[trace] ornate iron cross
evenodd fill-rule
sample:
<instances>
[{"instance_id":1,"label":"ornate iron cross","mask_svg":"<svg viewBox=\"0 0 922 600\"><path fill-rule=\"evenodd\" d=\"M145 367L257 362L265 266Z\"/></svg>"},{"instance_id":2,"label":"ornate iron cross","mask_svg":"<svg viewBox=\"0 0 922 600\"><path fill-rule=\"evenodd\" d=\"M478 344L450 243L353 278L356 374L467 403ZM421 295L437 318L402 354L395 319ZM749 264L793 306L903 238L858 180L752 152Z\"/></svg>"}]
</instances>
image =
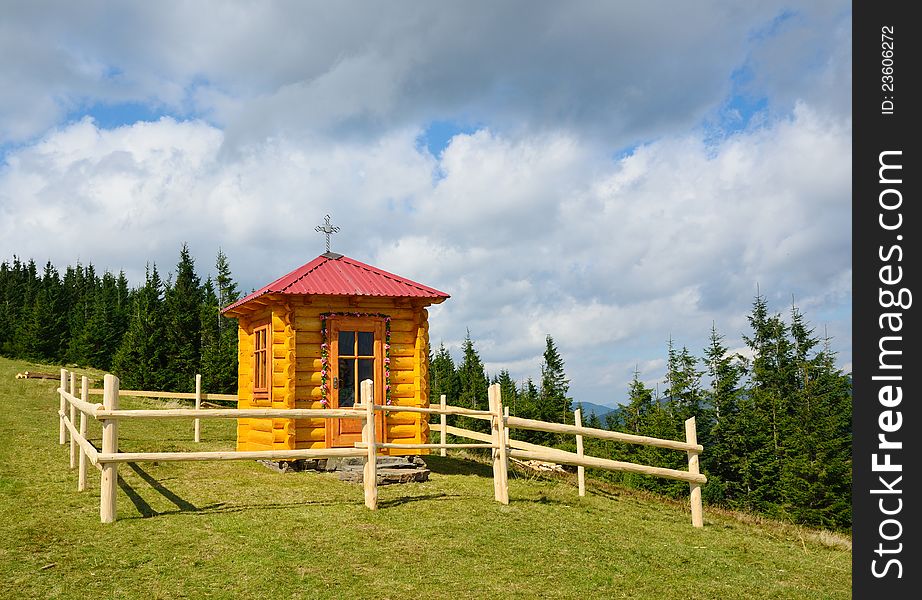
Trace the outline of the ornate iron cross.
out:
<instances>
[{"instance_id":1,"label":"ornate iron cross","mask_svg":"<svg viewBox=\"0 0 922 600\"><path fill-rule=\"evenodd\" d=\"M330 251L330 236L340 230L340 227L336 226L332 226L330 220L330 216L328 213L325 217L324 225L315 227L315 231L320 232L325 234L326 238L326 252L329 253Z\"/></svg>"}]
</instances>

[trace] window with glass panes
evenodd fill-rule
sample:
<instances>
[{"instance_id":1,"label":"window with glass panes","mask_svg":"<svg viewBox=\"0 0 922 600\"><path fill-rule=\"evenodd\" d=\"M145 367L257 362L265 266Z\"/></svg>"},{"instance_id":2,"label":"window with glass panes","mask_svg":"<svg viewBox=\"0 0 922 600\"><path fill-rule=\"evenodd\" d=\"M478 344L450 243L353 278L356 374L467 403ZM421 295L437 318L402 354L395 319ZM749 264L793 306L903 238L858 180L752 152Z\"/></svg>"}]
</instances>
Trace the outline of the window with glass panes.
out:
<instances>
[{"instance_id":1,"label":"window with glass panes","mask_svg":"<svg viewBox=\"0 0 922 600\"><path fill-rule=\"evenodd\" d=\"M374 332L366 331L346 331L340 330L338 336L338 407L350 407L355 405L360 382L366 379L374 380Z\"/></svg>"},{"instance_id":2,"label":"window with glass panes","mask_svg":"<svg viewBox=\"0 0 922 600\"><path fill-rule=\"evenodd\" d=\"M254 328L254 367L253 388L254 398L268 398L269 363L269 350L268 346L269 336L269 328L267 324L266 326Z\"/></svg>"}]
</instances>

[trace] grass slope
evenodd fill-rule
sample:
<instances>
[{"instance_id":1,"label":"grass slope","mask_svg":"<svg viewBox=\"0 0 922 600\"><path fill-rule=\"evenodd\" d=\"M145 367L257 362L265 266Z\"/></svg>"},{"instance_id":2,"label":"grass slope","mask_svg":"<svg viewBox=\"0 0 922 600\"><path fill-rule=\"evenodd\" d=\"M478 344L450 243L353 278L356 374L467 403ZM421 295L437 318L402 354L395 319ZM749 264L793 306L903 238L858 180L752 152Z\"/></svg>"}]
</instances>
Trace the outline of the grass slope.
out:
<instances>
[{"instance_id":1,"label":"grass slope","mask_svg":"<svg viewBox=\"0 0 922 600\"><path fill-rule=\"evenodd\" d=\"M76 472L68 469L68 447L59 445L55 381L15 380L14 373L28 369L51 371L55 368L0 359L0 597L19 598L378 598L848 598L850 594L850 552L843 544L828 543L813 532L778 523L741 520L738 516L705 509L705 529L693 530L686 506L591 483L588 497L579 499L569 482L537 480L521 473L512 474L508 508L492 501L491 469L478 460L427 457L433 472L430 483L380 487L380 510L365 510L361 486L340 482L333 475L313 473L277 474L251 461L121 465L116 524L101 525L98 513L99 472L90 468L88 491L76 493ZM120 425L121 450L223 449L233 447L233 421L203 421L203 444L193 444L191 421L124 423ZM123 400L123 408L154 405L154 401ZM99 424L93 423L89 431L99 446Z\"/></svg>"}]
</instances>

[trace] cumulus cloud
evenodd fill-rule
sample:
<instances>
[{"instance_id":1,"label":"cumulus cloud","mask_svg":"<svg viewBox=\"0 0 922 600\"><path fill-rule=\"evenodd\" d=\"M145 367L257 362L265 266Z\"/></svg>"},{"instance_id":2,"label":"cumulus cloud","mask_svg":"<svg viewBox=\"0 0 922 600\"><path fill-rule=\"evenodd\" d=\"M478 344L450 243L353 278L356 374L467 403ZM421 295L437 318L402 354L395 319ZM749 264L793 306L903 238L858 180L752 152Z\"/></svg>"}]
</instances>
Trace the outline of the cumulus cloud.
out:
<instances>
[{"instance_id":1,"label":"cumulus cloud","mask_svg":"<svg viewBox=\"0 0 922 600\"><path fill-rule=\"evenodd\" d=\"M224 248L246 290L264 284L322 252L322 241L312 229L326 211L343 230L334 239L334 249L447 291L453 299L432 309L433 341L456 349L469 327L490 369L512 368L518 378L536 372L545 334L552 334L568 359L575 392L598 399L610 389L604 382L628 380L636 362L653 360L670 336L698 351L713 321L734 340L745 327L745 315L758 284L782 308L792 293L809 307L832 313L850 300L849 122L822 117L801 104L787 120L730 138L714 149L692 134L652 143L619 160L600 159L588 145L565 133L510 139L486 130L455 137L438 161L415 143L416 131L405 131L369 144L268 142L232 162L220 161L223 132L205 123L168 119L103 131L87 120L56 130L31 147L12 154L0 175L0 204L4 212L2 236L9 251L65 264L77 258L108 257L103 267L126 270L136 281L151 258L168 270L182 241L188 241L205 272L219 246ZM841 313L834 325L848 329ZM813 167L820 156L825 168Z\"/></svg>"},{"instance_id":2,"label":"cumulus cloud","mask_svg":"<svg viewBox=\"0 0 922 600\"><path fill-rule=\"evenodd\" d=\"M204 118L222 127L232 148L260 142L267 137L317 135L375 137L391 129L410 127L436 119L488 118L505 131L567 128L616 148L691 126L722 105L730 91L729 74L746 66L757 72L749 90L756 95L775 95L788 104L810 89L813 103L840 102L849 95L827 93L848 82L849 12L840 2L789 3L772 1L746 5L714 0L692 4L659 1L630 6L587 1L562 4L512 1L456 4L408 3L388 6L363 2L317 3L287 2L238 4L218 2L99 3L60 3L52 9L25 4L6 7L0 33L0 87L18 90L0 100L0 141L26 141L89 103L139 102L183 116ZM835 31L842 41L815 34L822 30Z\"/></svg>"},{"instance_id":3,"label":"cumulus cloud","mask_svg":"<svg viewBox=\"0 0 922 600\"><path fill-rule=\"evenodd\" d=\"M313 230L327 212L341 228L333 249L449 292L453 298L431 309L433 343L457 350L469 328L491 373L507 367L516 379L537 375L545 334L553 335L564 355L574 398L596 402L621 401L635 367L647 383L660 378L668 338L699 353L714 322L737 348L757 284L778 312L794 301L832 338L843 365L851 365L850 176L850 9L843 1L741 5L733 2L617 4L575 2L562 5L511 0L474 5L337 3L335 7L307 3L62 3L53 10L27 3L6 8L0 27L0 87L15 91L0 96L0 252L66 265L79 259L141 280L147 260L171 271L183 242L188 242L201 272L208 273L218 248L223 248L244 291L260 286L322 253L323 241ZM89 115L125 104L142 106L158 117L106 129ZM466 123L434 156L426 147L431 122Z\"/></svg>"}]
</instances>

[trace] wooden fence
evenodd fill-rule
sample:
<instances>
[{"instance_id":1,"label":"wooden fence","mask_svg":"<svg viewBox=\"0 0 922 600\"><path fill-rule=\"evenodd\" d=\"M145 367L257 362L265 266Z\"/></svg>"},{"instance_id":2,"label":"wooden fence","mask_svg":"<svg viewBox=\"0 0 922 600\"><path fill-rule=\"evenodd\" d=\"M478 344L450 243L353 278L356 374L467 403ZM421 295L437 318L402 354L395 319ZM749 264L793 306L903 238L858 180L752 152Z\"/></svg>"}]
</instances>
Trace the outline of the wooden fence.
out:
<instances>
[{"instance_id":1,"label":"wooden fence","mask_svg":"<svg viewBox=\"0 0 922 600\"><path fill-rule=\"evenodd\" d=\"M439 449L444 457L448 448L488 448L492 450L494 499L503 504L509 504L508 458L544 461L578 466L579 495L585 495L584 471L586 467L639 473L689 482L693 527L703 527L701 487L707 480L699 471L698 457L704 448L697 444L694 417L686 421L686 440L681 442L584 427L578 414L574 425L545 422L511 416L503 406L499 385L495 384L488 389L489 411L447 405L444 395L438 407L415 407L373 404L373 382L365 379L360 386L360 403L349 409L202 409L202 399L230 400L236 396L202 394L200 375L196 380L196 394L119 390L119 379L110 374L105 375L103 390L89 390L87 377L82 377L78 397L75 373L61 369L59 442L63 445L70 439L70 467L78 469L78 491L86 490L87 462L100 470L100 520L106 524L116 519L116 489L118 465L123 462L166 461L247 460L257 459L286 460L340 457L364 457L363 485L366 507L377 509L377 449L382 448L417 449ZM362 421L362 441L349 448L302 449L298 450L180 452L120 452L118 448L118 422L124 419L157 419L162 418L192 418L195 422L195 442L200 440L199 420L217 418L350 418ZM685 451L688 457L688 472L588 456L583 454L582 441L583 436ZM440 443L401 444L378 442L375 437L374 411L440 414ZM524 429L575 435L577 442L576 453L510 439L510 429ZM138 396L195 399L195 409L119 409L119 396ZM490 422L490 434L447 425L447 415L461 415ZM102 423L102 448L96 448L87 438L87 420L91 416ZM475 443L447 443L447 434L472 439ZM90 403L89 397L92 392L102 392L103 403Z\"/></svg>"}]
</instances>

